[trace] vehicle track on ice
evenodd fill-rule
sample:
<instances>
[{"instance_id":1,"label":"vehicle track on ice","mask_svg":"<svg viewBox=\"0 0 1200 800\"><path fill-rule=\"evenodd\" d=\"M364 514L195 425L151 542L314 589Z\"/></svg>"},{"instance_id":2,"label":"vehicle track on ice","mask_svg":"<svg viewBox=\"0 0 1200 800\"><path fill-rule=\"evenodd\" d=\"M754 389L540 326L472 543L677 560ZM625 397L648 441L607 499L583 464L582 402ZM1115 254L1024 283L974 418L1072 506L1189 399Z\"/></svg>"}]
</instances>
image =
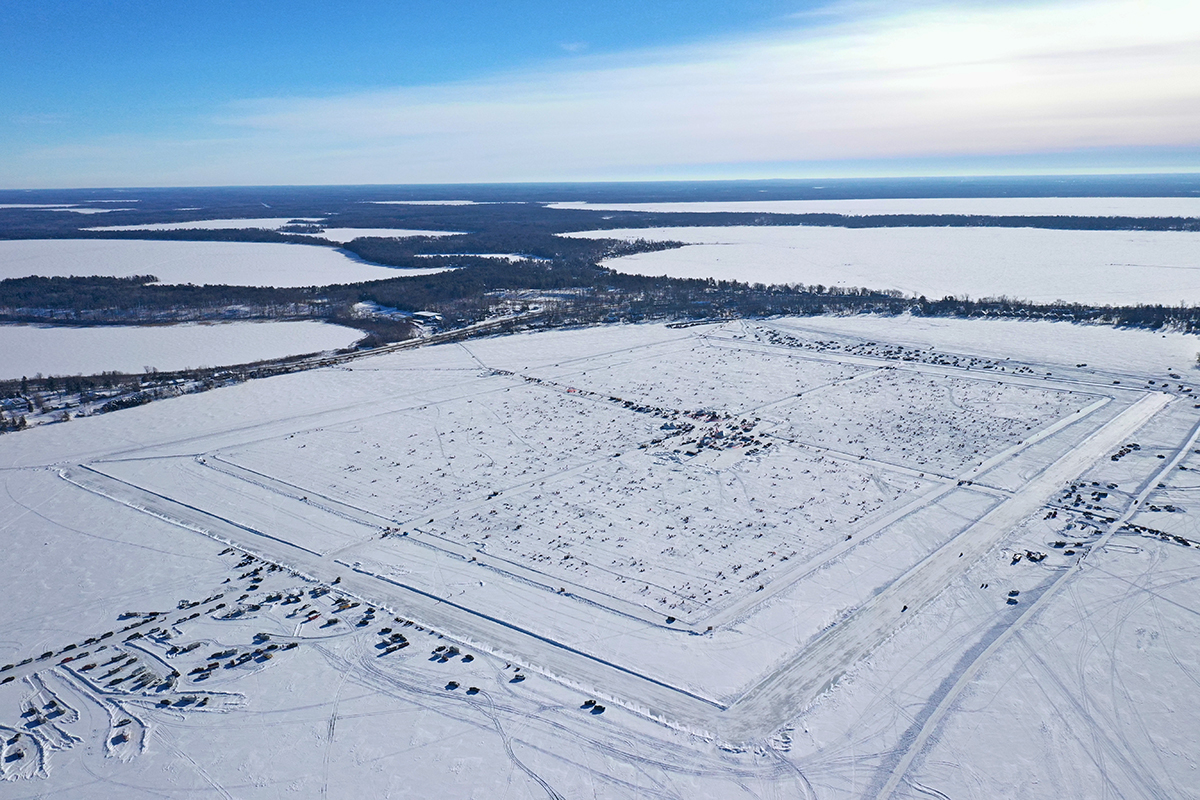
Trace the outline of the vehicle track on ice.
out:
<instances>
[{"instance_id":1,"label":"vehicle track on ice","mask_svg":"<svg viewBox=\"0 0 1200 800\"><path fill-rule=\"evenodd\" d=\"M720 718L719 736L732 741L748 741L779 728L837 682L859 660L890 635L908 618L929 602L1016 525L1040 508L1063 483L1069 482L1136 431L1171 401L1168 395L1156 393L1146 395L1028 482L1017 495L1001 503L868 601L844 621L831 628L775 671L734 701Z\"/></svg>"},{"instance_id":2,"label":"vehicle track on ice","mask_svg":"<svg viewBox=\"0 0 1200 800\"><path fill-rule=\"evenodd\" d=\"M1072 577L1082 570L1089 554L1101 551L1110 539L1141 507L1160 481L1182 462L1200 439L1200 423L1196 423L1186 441L1164 465L1147 479L1137 496L1131 501L1125 511L1117 518L1074 566L1066 570L1002 633L966 668L939 704L925 721L878 794L875 800L888 800L910 769L914 761L922 752L929 739L940 726L947 713L953 708L962 692L992 656L1045 607ZM1163 797L1168 796L1160 790L1155 795Z\"/></svg>"},{"instance_id":3,"label":"vehicle track on ice","mask_svg":"<svg viewBox=\"0 0 1200 800\"><path fill-rule=\"evenodd\" d=\"M1034 477L1018 493L1000 503L783 664L729 704L630 667L548 635L468 607L391 577L374 575L298 545L86 467L64 468L61 477L85 490L242 549L326 583L342 577L340 590L401 614L473 648L499 655L570 685L600 688L612 701L665 723L735 743L758 741L791 720L984 554L1017 524L1040 508L1063 484L1068 483L1125 440L1170 402L1168 394L1148 393Z\"/></svg>"}]
</instances>

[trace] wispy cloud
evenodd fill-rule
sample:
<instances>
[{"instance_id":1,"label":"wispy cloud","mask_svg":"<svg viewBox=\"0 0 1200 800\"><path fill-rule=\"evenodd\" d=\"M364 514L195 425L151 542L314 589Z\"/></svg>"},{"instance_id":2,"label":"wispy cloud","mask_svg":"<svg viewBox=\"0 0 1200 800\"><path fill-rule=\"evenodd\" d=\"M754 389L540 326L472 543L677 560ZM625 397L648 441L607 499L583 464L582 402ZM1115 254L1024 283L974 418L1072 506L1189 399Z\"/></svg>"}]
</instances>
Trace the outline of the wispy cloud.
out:
<instances>
[{"instance_id":1,"label":"wispy cloud","mask_svg":"<svg viewBox=\"0 0 1200 800\"><path fill-rule=\"evenodd\" d=\"M1091 148L1173 148L1175 152L1200 147L1200 17L1193 0L1077 0L1001 6L918 5L898 14L863 13L878 6L846 6L814 23L750 39L606 57L590 56L489 80L317 98L270 98L237 102L220 116L223 156L252 173L235 182L365 181L370 182L586 179L661 174L665 165L680 173L714 164L745 165L848 160L919 159L1078 151Z\"/></svg>"}]
</instances>

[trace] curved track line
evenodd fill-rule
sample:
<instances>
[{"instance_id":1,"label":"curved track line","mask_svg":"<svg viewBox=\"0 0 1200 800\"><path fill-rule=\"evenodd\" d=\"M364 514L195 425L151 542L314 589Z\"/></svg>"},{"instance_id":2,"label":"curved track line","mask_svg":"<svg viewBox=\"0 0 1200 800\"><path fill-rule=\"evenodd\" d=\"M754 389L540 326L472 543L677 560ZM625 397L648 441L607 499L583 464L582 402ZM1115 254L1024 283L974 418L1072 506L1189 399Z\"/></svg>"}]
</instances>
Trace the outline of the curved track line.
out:
<instances>
[{"instance_id":1,"label":"curved track line","mask_svg":"<svg viewBox=\"0 0 1200 800\"><path fill-rule=\"evenodd\" d=\"M937 729L964 689L971 683L990 657L1013 637L1031 619L1045 608L1070 577L1083 569L1086 554L1074 567L1063 572L1030 606L967 667L927 720L877 796L876 800L888 800L932 735ZM1089 554L1099 551L1116 532L1141 506L1160 480L1180 463L1189 453L1200 437L1200 421L1194 427L1187 441L1161 469L1147 480L1138 496L1130 503L1126 510L1090 548Z\"/></svg>"},{"instance_id":2,"label":"curved track line","mask_svg":"<svg viewBox=\"0 0 1200 800\"><path fill-rule=\"evenodd\" d=\"M1017 495L1001 503L868 601L851 616L828 631L770 675L737 699L721 717L721 735L734 741L749 741L766 730L776 729L837 682L859 660L902 625L910 615L929 602L1018 523L1041 507L1063 482L1069 482L1158 413L1171 399L1167 394L1149 393L1031 480Z\"/></svg>"}]
</instances>

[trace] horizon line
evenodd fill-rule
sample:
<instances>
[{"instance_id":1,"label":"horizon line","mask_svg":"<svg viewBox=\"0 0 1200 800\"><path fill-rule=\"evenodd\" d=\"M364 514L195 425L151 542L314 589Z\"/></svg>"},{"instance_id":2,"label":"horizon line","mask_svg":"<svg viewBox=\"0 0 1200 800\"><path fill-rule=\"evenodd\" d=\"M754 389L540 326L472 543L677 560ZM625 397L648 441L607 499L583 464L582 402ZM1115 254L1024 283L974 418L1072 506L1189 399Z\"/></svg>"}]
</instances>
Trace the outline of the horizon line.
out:
<instances>
[{"instance_id":1,"label":"horizon line","mask_svg":"<svg viewBox=\"0 0 1200 800\"><path fill-rule=\"evenodd\" d=\"M897 181L1014 180L1174 178L1200 177L1200 167L1163 171L1120 171L989 173L880 175L863 175L847 176L817 175L800 177L656 178L494 181L387 183L353 183L199 184L53 187L0 187L0 192L22 193L26 192L143 191L190 189L307 189L330 188L453 188L496 187L661 185L666 184L731 184L800 183L814 181L856 182L875 181Z\"/></svg>"}]
</instances>

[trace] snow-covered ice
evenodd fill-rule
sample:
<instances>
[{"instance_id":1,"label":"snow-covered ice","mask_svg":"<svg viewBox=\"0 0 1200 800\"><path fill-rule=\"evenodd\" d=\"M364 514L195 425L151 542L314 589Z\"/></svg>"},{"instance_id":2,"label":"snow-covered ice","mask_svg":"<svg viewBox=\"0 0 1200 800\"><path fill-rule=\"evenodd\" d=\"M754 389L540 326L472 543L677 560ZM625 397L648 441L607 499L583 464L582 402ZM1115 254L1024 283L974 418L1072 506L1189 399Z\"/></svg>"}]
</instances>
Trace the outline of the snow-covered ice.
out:
<instances>
[{"instance_id":1,"label":"snow-covered ice","mask_svg":"<svg viewBox=\"0 0 1200 800\"><path fill-rule=\"evenodd\" d=\"M378 205L431 205L460 206L485 204L485 202L469 200L392 200L390 201L363 201L365 202Z\"/></svg>"},{"instance_id":2,"label":"snow-covered ice","mask_svg":"<svg viewBox=\"0 0 1200 800\"><path fill-rule=\"evenodd\" d=\"M136 209L125 207L120 208L114 207L97 208L74 204L17 204L0 204L0 209L22 209L55 211L85 214L96 214L117 211L135 210ZM137 202L128 200L114 201L88 201L95 203L102 203L109 202L116 203Z\"/></svg>"},{"instance_id":3,"label":"snow-covered ice","mask_svg":"<svg viewBox=\"0 0 1200 800\"><path fill-rule=\"evenodd\" d=\"M843 316L827 315L787 321L783 327L817 337L826 335L863 341L882 340L922 350L963 351L1002 360L1019 353L1036 353L1035 359L1049 368L1071 368L1082 364L1091 370L1137 375L1154 374L1160 377L1175 372L1190 371L1200 356L1200 340L1196 336L1170 330L1122 329L1104 325L1083 325L1066 322L1001 319L986 320L916 316L909 314L894 316L857 314Z\"/></svg>"},{"instance_id":4,"label":"snow-covered ice","mask_svg":"<svg viewBox=\"0 0 1200 800\"><path fill-rule=\"evenodd\" d=\"M1188 522L1197 458L1194 367L1170 362L1193 338L1046 323L852 317L732 322L697 326L621 325L490 338L365 357L345 365L276 377L0 437L0 529L9 535L0 577L10 594L0 639L0 724L5 732L3 775L28 794L70 791L76 796L181 794L377 796L421 789L447 796L763 797L1094 796L1106 785L1186 797L1192 790L1186 734L1200 723L1189 671L1199 626L1186 587L1200 577L1200 533Z\"/></svg>"},{"instance_id":5,"label":"snow-covered ice","mask_svg":"<svg viewBox=\"0 0 1200 800\"><path fill-rule=\"evenodd\" d=\"M198 284L290 287L360 282L437 273L441 269L398 269L371 264L343 251L323 246L292 244L237 242L210 242L74 239L0 241L0 279L38 275L42 277L155 275L164 284Z\"/></svg>"},{"instance_id":6,"label":"snow-covered ice","mask_svg":"<svg viewBox=\"0 0 1200 800\"><path fill-rule=\"evenodd\" d=\"M316 237L343 244L358 238L370 237L389 238L435 237L455 235L457 232L388 228L325 227L327 221L322 218L249 218L245 219L219 219L169 223L151 223L147 224L94 227L86 230L102 232L115 231L221 230L242 229L256 229L277 231L295 221L301 224L318 224L324 229L319 233L310 233L283 231L289 234Z\"/></svg>"},{"instance_id":7,"label":"snow-covered ice","mask_svg":"<svg viewBox=\"0 0 1200 800\"><path fill-rule=\"evenodd\" d=\"M114 225L93 227L86 230L103 232L114 231L155 231L178 230L224 230L247 229L275 230L286 225L295 220L305 223L319 223L324 218L244 218L199 220L183 222L152 223L128 225Z\"/></svg>"},{"instance_id":8,"label":"snow-covered ice","mask_svg":"<svg viewBox=\"0 0 1200 800\"><path fill-rule=\"evenodd\" d=\"M295 321L291 322L237 322L151 326L64 327L9 324L0 325L0 380L37 375L91 375L106 371L137 373L148 367L162 371L196 367L238 364L347 347L362 336L362 331L319 322Z\"/></svg>"},{"instance_id":9,"label":"snow-covered ice","mask_svg":"<svg viewBox=\"0 0 1200 800\"><path fill-rule=\"evenodd\" d=\"M655 203L608 203L564 202L547 204L549 208L603 211L623 211L673 213L710 213L801 214L888 215L1068 216L1097 217L1121 216L1128 217L1200 217L1200 198L1190 197L991 197L987 198L919 198L808 200L663 202Z\"/></svg>"},{"instance_id":10,"label":"snow-covered ice","mask_svg":"<svg viewBox=\"0 0 1200 800\"><path fill-rule=\"evenodd\" d=\"M937 299L947 295L980 298L1001 296L1042 303L1059 300L1093 304L1131 305L1140 303L1173 305L1200 303L1200 232L1088 231L1023 228L954 228L944 227L854 228L807 226L732 226L608 230L571 233L575 237L682 241L688 247L631 255L605 261L607 267L626 273L781 284L791 283L890 290Z\"/></svg>"}]
</instances>

